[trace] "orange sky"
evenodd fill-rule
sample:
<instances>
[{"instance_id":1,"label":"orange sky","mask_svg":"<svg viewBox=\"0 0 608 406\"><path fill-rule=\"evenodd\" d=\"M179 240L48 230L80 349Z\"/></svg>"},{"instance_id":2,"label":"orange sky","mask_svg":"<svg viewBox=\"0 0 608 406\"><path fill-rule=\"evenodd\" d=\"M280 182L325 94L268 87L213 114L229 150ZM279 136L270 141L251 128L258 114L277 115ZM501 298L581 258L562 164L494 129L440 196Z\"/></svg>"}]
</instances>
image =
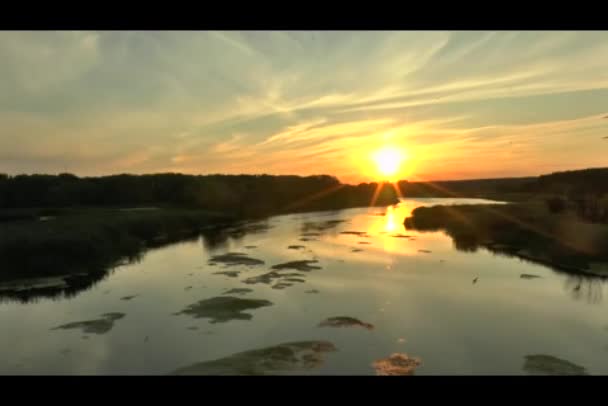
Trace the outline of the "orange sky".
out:
<instances>
[{"instance_id":1,"label":"orange sky","mask_svg":"<svg viewBox=\"0 0 608 406\"><path fill-rule=\"evenodd\" d=\"M216 173L329 174L351 183L378 179L377 164L373 162L373 152L390 144L407 156L397 177L411 179L442 179L523 176L575 168L608 166L608 32L306 32L0 32L0 173L74 173L80 175L163 172Z\"/></svg>"}]
</instances>

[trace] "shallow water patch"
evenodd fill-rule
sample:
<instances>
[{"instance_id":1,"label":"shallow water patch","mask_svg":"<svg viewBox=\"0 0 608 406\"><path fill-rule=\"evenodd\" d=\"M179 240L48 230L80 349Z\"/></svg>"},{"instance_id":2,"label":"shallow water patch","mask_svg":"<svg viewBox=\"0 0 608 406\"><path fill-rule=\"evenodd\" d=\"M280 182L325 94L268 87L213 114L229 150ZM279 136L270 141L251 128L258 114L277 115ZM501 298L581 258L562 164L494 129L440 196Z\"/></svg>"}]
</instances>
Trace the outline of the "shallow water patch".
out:
<instances>
[{"instance_id":1,"label":"shallow water patch","mask_svg":"<svg viewBox=\"0 0 608 406\"><path fill-rule=\"evenodd\" d=\"M319 262L316 260L299 260L295 261L291 261L275 265L270 268L280 270L288 269L292 269L300 271L304 271L306 272L317 269L323 269L319 266L311 265Z\"/></svg>"},{"instance_id":2,"label":"shallow water patch","mask_svg":"<svg viewBox=\"0 0 608 406\"><path fill-rule=\"evenodd\" d=\"M569 361L558 358L550 355L538 354L534 355L529 355L525 356L525 362L522 369L529 374L538 375L587 375L586 369Z\"/></svg>"},{"instance_id":3,"label":"shallow water patch","mask_svg":"<svg viewBox=\"0 0 608 406\"><path fill-rule=\"evenodd\" d=\"M520 278L525 279L532 279L541 278L541 276L532 274L522 274L521 273Z\"/></svg>"},{"instance_id":4,"label":"shallow water patch","mask_svg":"<svg viewBox=\"0 0 608 406\"><path fill-rule=\"evenodd\" d=\"M253 289L245 288L233 288L223 293L223 295L227 295L234 294L243 295L248 293L253 292Z\"/></svg>"},{"instance_id":5,"label":"shallow water patch","mask_svg":"<svg viewBox=\"0 0 608 406\"><path fill-rule=\"evenodd\" d=\"M100 334L104 334L110 331L113 327L115 322L125 317L125 313L106 313L101 315L102 318L93 320L81 321L69 323L52 328L52 330L65 329L80 329L83 333ZM83 336L84 339L87 336Z\"/></svg>"},{"instance_id":6,"label":"shallow water patch","mask_svg":"<svg viewBox=\"0 0 608 406\"><path fill-rule=\"evenodd\" d=\"M240 271L218 271L220 272L215 272L212 274L217 275L224 275L228 277L235 278L239 276L240 275Z\"/></svg>"},{"instance_id":7,"label":"shallow water patch","mask_svg":"<svg viewBox=\"0 0 608 406\"><path fill-rule=\"evenodd\" d=\"M374 325L370 323L367 323L355 318L347 316L338 316L336 317L331 317L324 320L317 326L322 327L362 327L369 330L374 330Z\"/></svg>"},{"instance_id":8,"label":"shallow water patch","mask_svg":"<svg viewBox=\"0 0 608 406\"><path fill-rule=\"evenodd\" d=\"M316 368L322 365L324 361L324 354L338 350L333 343L326 341L302 341L281 344L274 346L237 353L224 358L194 364L175 370L170 374L177 375L274 375L283 372L301 371Z\"/></svg>"},{"instance_id":9,"label":"shallow water patch","mask_svg":"<svg viewBox=\"0 0 608 406\"><path fill-rule=\"evenodd\" d=\"M248 284L257 284L259 283L268 284L272 283L275 279L280 279L287 280L291 278L296 277L303 276L302 274L294 273L289 273L285 274L274 271L270 271L270 272L243 280L243 283Z\"/></svg>"},{"instance_id":10,"label":"shallow water patch","mask_svg":"<svg viewBox=\"0 0 608 406\"><path fill-rule=\"evenodd\" d=\"M250 320L254 317L245 311L273 305L271 301L260 299L247 299L230 296L221 296L205 299L190 305L178 313L174 313L174 315L187 315L196 318L206 318L210 319L210 323L218 323L227 322L233 320Z\"/></svg>"},{"instance_id":11,"label":"shallow water patch","mask_svg":"<svg viewBox=\"0 0 608 406\"><path fill-rule=\"evenodd\" d=\"M364 231L343 231L339 233L345 235L355 235L361 237L365 237L369 238L370 236Z\"/></svg>"},{"instance_id":12,"label":"shallow water patch","mask_svg":"<svg viewBox=\"0 0 608 406\"><path fill-rule=\"evenodd\" d=\"M250 257L246 253L232 252L228 253L214 256L210 258L209 263L222 263L228 266L232 266L243 265L252 266L263 265L265 262L262 260Z\"/></svg>"},{"instance_id":13,"label":"shallow water patch","mask_svg":"<svg viewBox=\"0 0 608 406\"><path fill-rule=\"evenodd\" d=\"M139 295L132 295L128 296L125 296L120 299L121 300L125 301L129 301L137 297Z\"/></svg>"}]
</instances>

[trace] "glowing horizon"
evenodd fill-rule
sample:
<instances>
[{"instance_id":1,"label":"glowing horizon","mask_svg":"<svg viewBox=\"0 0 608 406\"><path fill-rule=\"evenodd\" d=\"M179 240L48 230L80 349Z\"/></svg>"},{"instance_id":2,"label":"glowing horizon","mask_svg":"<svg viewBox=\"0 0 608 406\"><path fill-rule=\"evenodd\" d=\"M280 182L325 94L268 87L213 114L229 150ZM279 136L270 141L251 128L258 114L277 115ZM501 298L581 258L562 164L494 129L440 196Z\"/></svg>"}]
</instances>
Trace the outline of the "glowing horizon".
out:
<instances>
[{"instance_id":1,"label":"glowing horizon","mask_svg":"<svg viewBox=\"0 0 608 406\"><path fill-rule=\"evenodd\" d=\"M383 174L391 179L436 180L529 176L563 170L607 166L608 140L608 32L143 32L6 32L0 32L0 120L0 174L70 172L82 176L134 173L178 172L189 173L332 175L349 184L382 180L369 155L386 146L405 154L395 169Z\"/></svg>"}]
</instances>

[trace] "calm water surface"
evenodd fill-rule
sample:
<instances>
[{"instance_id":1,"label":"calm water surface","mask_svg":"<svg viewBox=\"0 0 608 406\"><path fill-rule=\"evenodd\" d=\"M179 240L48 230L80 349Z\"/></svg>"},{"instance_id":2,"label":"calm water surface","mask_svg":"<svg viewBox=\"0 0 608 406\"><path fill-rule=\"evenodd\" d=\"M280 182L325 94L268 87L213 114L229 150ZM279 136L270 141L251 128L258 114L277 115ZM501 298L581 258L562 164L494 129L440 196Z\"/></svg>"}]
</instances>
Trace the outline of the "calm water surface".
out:
<instances>
[{"instance_id":1,"label":"calm water surface","mask_svg":"<svg viewBox=\"0 0 608 406\"><path fill-rule=\"evenodd\" d=\"M590 374L608 374L608 306L602 295L605 288L601 280L576 277L514 258L494 255L482 249L473 253L456 251L450 238L439 232L421 233L404 229L403 220L417 206L453 202L479 202L472 199L407 199L395 207L358 209L277 216L256 224L241 235L218 243L201 238L150 251L137 263L120 266L93 287L70 298L40 299L25 303L10 300L0 303L0 374L166 374L188 366L200 372L312 374L376 374L373 363L398 352L420 359L414 374L526 374L576 368ZM275 270L275 275L292 274L265 282L254 278L272 271L271 266L295 260L317 260L308 264L322 268L305 271L289 269ZM213 256L230 252L241 253L265 263L244 265L208 262ZM183 311L193 304L216 297L214 310L200 313ZM318 326L331 317L349 317L349 326ZM285 343L301 342L295 357L281 353ZM73 325L69 323L97 320L97 322ZM231 289L251 289L225 294ZM253 349L244 356L230 357Z\"/></svg>"}]
</instances>

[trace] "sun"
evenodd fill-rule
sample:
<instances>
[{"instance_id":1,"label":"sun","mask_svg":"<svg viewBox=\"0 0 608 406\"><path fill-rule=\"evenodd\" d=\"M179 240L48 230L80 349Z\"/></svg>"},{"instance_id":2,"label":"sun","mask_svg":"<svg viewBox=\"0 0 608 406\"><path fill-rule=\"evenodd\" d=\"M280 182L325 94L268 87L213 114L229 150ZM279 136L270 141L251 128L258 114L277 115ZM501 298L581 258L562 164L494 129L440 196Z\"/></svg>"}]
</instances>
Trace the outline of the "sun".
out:
<instances>
[{"instance_id":1,"label":"sun","mask_svg":"<svg viewBox=\"0 0 608 406\"><path fill-rule=\"evenodd\" d=\"M397 148L389 146L386 146L373 153L372 157L376 165L378 171L380 175L386 178L392 178L398 173L405 158L404 154Z\"/></svg>"}]
</instances>

